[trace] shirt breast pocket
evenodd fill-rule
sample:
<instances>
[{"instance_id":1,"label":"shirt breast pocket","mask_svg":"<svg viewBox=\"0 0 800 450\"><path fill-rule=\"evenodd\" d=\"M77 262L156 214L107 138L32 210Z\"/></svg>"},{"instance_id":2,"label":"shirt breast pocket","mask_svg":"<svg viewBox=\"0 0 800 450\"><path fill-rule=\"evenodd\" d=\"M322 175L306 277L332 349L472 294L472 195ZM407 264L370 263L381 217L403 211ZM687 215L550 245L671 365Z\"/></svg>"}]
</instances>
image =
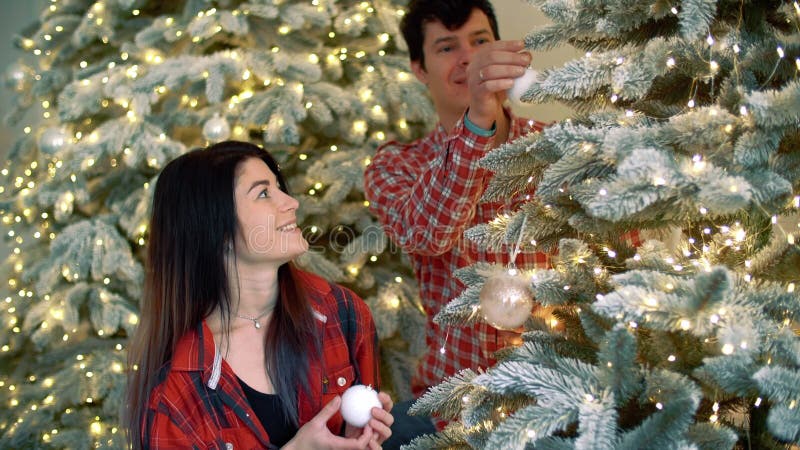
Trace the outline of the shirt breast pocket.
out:
<instances>
[{"instance_id":1,"label":"shirt breast pocket","mask_svg":"<svg viewBox=\"0 0 800 450\"><path fill-rule=\"evenodd\" d=\"M328 372L323 379L323 395L325 399L324 405L336 396L343 394L355 381L355 370L352 365L348 365L343 368Z\"/></svg>"},{"instance_id":2,"label":"shirt breast pocket","mask_svg":"<svg viewBox=\"0 0 800 450\"><path fill-rule=\"evenodd\" d=\"M356 378L354 367L349 365L339 369L327 372L323 378L323 385L322 406L326 405L337 396L341 396L354 382ZM343 435L344 429L343 419L338 411L328 422L327 425L331 432L338 435Z\"/></svg>"}]
</instances>

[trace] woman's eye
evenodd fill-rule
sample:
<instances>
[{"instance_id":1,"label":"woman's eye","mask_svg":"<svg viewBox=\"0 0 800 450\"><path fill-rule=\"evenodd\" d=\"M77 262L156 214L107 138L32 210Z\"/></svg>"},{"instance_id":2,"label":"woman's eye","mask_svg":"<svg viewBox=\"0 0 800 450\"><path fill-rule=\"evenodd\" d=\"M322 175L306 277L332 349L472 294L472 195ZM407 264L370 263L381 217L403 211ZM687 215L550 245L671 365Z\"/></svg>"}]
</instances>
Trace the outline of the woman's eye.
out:
<instances>
[{"instance_id":1,"label":"woman's eye","mask_svg":"<svg viewBox=\"0 0 800 450\"><path fill-rule=\"evenodd\" d=\"M269 196L267 189L264 189L259 193L258 198L268 198Z\"/></svg>"}]
</instances>

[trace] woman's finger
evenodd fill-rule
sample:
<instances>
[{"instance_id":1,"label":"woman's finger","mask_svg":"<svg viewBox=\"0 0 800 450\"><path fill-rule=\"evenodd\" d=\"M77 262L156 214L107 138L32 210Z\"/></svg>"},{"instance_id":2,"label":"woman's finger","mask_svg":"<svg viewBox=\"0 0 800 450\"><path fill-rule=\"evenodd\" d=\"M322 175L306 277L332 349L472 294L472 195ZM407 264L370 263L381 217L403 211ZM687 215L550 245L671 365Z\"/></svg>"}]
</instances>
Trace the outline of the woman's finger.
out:
<instances>
[{"instance_id":1,"label":"woman's finger","mask_svg":"<svg viewBox=\"0 0 800 450\"><path fill-rule=\"evenodd\" d=\"M391 411L391 410L393 406L393 402L391 398L387 393L383 392L379 392L378 397L384 410L387 411Z\"/></svg>"},{"instance_id":2,"label":"woman's finger","mask_svg":"<svg viewBox=\"0 0 800 450\"><path fill-rule=\"evenodd\" d=\"M326 405L320 411L312 420L320 421L324 424L339 410L341 399L339 396L337 396L333 399Z\"/></svg>"},{"instance_id":3,"label":"woman's finger","mask_svg":"<svg viewBox=\"0 0 800 450\"><path fill-rule=\"evenodd\" d=\"M378 436L378 441L382 442L388 439L392 434L391 430L390 425L375 419L370 419L369 426L373 428L376 436Z\"/></svg>"}]
</instances>

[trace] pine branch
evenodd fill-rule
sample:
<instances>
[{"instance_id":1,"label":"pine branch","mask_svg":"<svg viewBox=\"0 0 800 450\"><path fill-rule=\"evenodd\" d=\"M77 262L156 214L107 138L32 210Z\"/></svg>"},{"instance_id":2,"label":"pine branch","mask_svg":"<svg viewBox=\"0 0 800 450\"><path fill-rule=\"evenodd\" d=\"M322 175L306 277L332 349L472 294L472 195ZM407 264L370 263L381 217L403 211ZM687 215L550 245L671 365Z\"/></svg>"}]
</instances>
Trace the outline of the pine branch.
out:
<instances>
[{"instance_id":1,"label":"pine branch","mask_svg":"<svg viewBox=\"0 0 800 450\"><path fill-rule=\"evenodd\" d=\"M409 415L420 415L429 416L435 413L441 417L447 419L455 419L461 411L465 396L468 396L476 392L476 387L471 383L478 375L470 369L465 369L453 376L446 379L438 385L430 388L413 404L409 410Z\"/></svg>"}]
</instances>

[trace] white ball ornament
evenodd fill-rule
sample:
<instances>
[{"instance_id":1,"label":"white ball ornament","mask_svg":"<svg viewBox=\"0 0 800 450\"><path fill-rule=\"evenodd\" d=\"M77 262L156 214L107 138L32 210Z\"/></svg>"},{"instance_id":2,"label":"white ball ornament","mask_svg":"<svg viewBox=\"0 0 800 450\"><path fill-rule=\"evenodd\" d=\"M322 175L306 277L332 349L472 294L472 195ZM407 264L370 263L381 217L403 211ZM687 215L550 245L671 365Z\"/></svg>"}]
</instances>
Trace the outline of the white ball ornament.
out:
<instances>
[{"instance_id":1,"label":"white ball ornament","mask_svg":"<svg viewBox=\"0 0 800 450\"><path fill-rule=\"evenodd\" d=\"M230 137L231 129L227 121L216 112L213 117L206 122L203 127L203 136L209 141L214 143L226 140Z\"/></svg>"},{"instance_id":2,"label":"white ball ornament","mask_svg":"<svg viewBox=\"0 0 800 450\"><path fill-rule=\"evenodd\" d=\"M507 93L509 99L512 104L523 105L521 98L533 84L537 81L538 75L538 71L537 71L528 67L523 75L514 79L512 87L508 89Z\"/></svg>"},{"instance_id":3,"label":"white ball ornament","mask_svg":"<svg viewBox=\"0 0 800 450\"><path fill-rule=\"evenodd\" d=\"M486 322L498 329L507 330L512 330L516 329L525 323L531 315L535 303L532 293L529 288L529 280L515 271L504 270L489 277L481 289L479 296L481 312Z\"/></svg>"},{"instance_id":4,"label":"white ball ornament","mask_svg":"<svg viewBox=\"0 0 800 450\"><path fill-rule=\"evenodd\" d=\"M39 137L38 140L38 148L44 153L50 155L54 155L64 148L67 142L67 134L61 127L53 126L45 129Z\"/></svg>"},{"instance_id":5,"label":"white ball ornament","mask_svg":"<svg viewBox=\"0 0 800 450\"><path fill-rule=\"evenodd\" d=\"M354 385L347 389L343 395L340 410L342 416L347 423L354 427L359 428L365 427L372 417L371 409L374 407L382 408L377 392L368 386L362 385Z\"/></svg>"}]
</instances>

